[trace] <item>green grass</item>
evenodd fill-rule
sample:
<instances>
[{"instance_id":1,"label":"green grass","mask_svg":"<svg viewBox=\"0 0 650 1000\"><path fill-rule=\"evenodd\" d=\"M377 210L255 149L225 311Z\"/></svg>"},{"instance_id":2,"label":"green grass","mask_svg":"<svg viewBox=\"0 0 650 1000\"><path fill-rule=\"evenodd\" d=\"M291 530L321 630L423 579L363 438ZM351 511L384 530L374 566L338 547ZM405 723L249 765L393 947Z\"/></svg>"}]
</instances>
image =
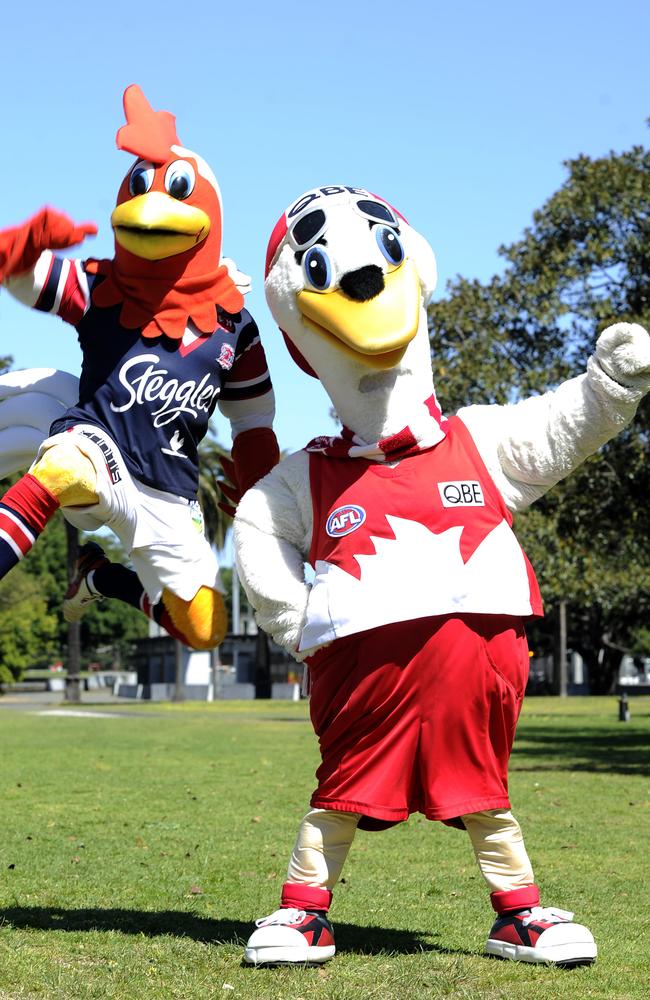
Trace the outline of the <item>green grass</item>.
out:
<instances>
[{"instance_id":1,"label":"green grass","mask_svg":"<svg viewBox=\"0 0 650 1000\"><path fill-rule=\"evenodd\" d=\"M486 889L476 870L466 835L419 818L382 834L358 834L334 901L338 956L323 969L251 969L241 966L242 944L250 932L252 919L274 910L298 823L307 806L318 754L304 703L234 703L131 706L118 718L92 719L42 716L0 708L0 816L0 1000L20 998L149 1000L270 997L274 1000L400 1000L424 997L549 1000L646 1000L650 987L649 865L650 799L647 777L650 742L650 700L631 700L632 722L619 724L615 698L603 699L530 699L526 704L511 768L511 796L547 903L573 909L595 934L601 952L596 966L568 971L491 960L481 952L492 917Z\"/></svg>"}]
</instances>

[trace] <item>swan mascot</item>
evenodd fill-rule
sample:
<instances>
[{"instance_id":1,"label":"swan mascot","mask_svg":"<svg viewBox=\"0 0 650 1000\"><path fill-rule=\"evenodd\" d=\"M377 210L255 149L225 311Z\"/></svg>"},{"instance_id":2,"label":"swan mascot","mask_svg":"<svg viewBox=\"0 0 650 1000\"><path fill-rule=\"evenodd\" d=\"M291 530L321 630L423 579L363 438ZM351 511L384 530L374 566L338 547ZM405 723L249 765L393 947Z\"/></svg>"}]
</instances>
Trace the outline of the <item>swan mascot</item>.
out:
<instances>
[{"instance_id":1,"label":"swan mascot","mask_svg":"<svg viewBox=\"0 0 650 1000\"><path fill-rule=\"evenodd\" d=\"M496 915L485 949L508 959L569 965L593 962L597 950L592 934L567 911L540 905L539 889L508 797L507 767L529 668L524 621L543 612L535 576L511 529L513 512L523 510L629 423L650 383L650 337L641 326L619 322L601 333L585 373L540 396L511 405L473 405L445 420L433 387L425 306L436 284L436 263L430 246L390 204L360 187L328 186L308 191L289 206L275 227L267 251L266 300L297 364L322 382L344 427L340 435L318 438L284 460L242 498L234 523L240 575L261 627L309 669L312 719L322 756L309 813L302 819L278 910L260 920L246 947L245 961L252 964L324 962L335 954L333 931L327 916L335 886L357 828L380 829L405 820L413 811L467 830ZM308 561L314 570L309 583L303 567Z\"/></svg>"}]
</instances>

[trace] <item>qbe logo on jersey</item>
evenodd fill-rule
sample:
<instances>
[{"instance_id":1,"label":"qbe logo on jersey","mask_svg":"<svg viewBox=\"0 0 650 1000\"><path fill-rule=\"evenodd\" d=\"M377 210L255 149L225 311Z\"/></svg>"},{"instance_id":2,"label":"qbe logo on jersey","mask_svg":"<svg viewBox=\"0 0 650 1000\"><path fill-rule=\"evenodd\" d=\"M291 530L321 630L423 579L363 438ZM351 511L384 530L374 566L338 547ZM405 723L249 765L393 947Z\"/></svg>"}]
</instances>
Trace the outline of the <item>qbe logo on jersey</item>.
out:
<instances>
[{"instance_id":1,"label":"qbe logo on jersey","mask_svg":"<svg viewBox=\"0 0 650 1000\"><path fill-rule=\"evenodd\" d=\"M336 538L344 536L354 531L362 525L366 519L366 513L363 507L351 504L336 508L329 516L326 523L326 533L331 537Z\"/></svg>"},{"instance_id":2,"label":"qbe logo on jersey","mask_svg":"<svg viewBox=\"0 0 650 1000\"><path fill-rule=\"evenodd\" d=\"M449 508L464 506L485 506L485 502L482 490L481 485L478 481L451 481L437 483L443 506Z\"/></svg>"}]
</instances>

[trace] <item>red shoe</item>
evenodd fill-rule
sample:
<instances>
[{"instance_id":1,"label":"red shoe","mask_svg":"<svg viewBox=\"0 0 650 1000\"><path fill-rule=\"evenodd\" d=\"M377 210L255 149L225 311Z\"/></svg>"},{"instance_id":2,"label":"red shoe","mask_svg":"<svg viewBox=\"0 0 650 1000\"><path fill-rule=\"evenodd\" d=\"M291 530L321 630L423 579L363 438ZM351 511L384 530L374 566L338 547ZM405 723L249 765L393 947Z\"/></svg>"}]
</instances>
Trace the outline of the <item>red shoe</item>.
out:
<instances>
[{"instance_id":1,"label":"red shoe","mask_svg":"<svg viewBox=\"0 0 650 1000\"><path fill-rule=\"evenodd\" d=\"M597 948L591 932L584 926L573 922L573 913L551 907L535 906L531 908L502 914L495 920L486 944L486 952L503 958L527 962L573 966L593 963L597 954Z\"/></svg>"},{"instance_id":2,"label":"red shoe","mask_svg":"<svg viewBox=\"0 0 650 1000\"><path fill-rule=\"evenodd\" d=\"M63 599L63 617L68 622L75 622L80 620L89 604L103 599L103 595L92 589L92 582L88 583L88 575L101 566L110 563L102 548L96 542L89 542L81 546L75 568L75 575L69 585Z\"/></svg>"},{"instance_id":3,"label":"red shoe","mask_svg":"<svg viewBox=\"0 0 650 1000\"><path fill-rule=\"evenodd\" d=\"M332 958L335 953L333 929L324 911L308 911L291 907L283 907L270 915L255 922L257 929L248 940L244 954L244 962L255 966L264 965L310 963L322 963Z\"/></svg>"}]
</instances>

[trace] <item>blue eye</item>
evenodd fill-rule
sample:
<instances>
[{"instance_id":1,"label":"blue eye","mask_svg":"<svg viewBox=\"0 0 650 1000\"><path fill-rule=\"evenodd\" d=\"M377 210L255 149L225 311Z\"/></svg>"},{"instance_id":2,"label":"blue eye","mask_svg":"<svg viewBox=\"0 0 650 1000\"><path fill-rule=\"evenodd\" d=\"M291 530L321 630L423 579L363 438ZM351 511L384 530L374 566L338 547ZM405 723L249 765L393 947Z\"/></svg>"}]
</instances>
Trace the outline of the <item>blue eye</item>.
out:
<instances>
[{"instance_id":1,"label":"blue eye","mask_svg":"<svg viewBox=\"0 0 650 1000\"><path fill-rule=\"evenodd\" d=\"M182 200L186 199L192 192L194 188L196 179L194 168L189 162L182 160L178 160L171 164L167 169L165 176L165 188L171 196L177 199Z\"/></svg>"},{"instance_id":2,"label":"blue eye","mask_svg":"<svg viewBox=\"0 0 650 1000\"><path fill-rule=\"evenodd\" d=\"M303 269L308 282L316 289L320 291L327 290L331 284L332 276L330 261L327 253L321 246L313 246L304 254L303 261Z\"/></svg>"},{"instance_id":3,"label":"blue eye","mask_svg":"<svg viewBox=\"0 0 650 1000\"><path fill-rule=\"evenodd\" d=\"M389 263L396 265L400 264L404 258L404 249L398 234L392 229L386 226L380 225L375 227L375 235L380 250Z\"/></svg>"},{"instance_id":4,"label":"blue eye","mask_svg":"<svg viewBox=\"0 0 650 1000\"><path fill-rule=\"evenodd\" d=\"M132 196L142 195L150 190L154 178L155 168L152 163L144 162L139 162L133 169L129 181L129 190Z\"/></svg>"}]
</instances>

